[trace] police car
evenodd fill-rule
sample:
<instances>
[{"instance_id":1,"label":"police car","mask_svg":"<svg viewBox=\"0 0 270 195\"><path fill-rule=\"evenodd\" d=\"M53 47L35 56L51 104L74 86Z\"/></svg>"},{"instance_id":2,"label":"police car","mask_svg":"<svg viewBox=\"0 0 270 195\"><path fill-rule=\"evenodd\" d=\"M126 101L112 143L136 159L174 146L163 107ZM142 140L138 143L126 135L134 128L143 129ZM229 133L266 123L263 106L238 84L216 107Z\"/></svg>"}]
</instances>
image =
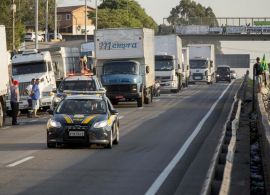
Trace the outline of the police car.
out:
<instances>
[{"instance_id":1,"label":"police car","mask_svg":"<svg viewBox=\"0 0 270 195\"><path fill-rule=\"evenodd\" d=\"M54 96L52 105L51 109L54 109L61 100L64 97L68 95L76 94L85 92L94 91L100 92L101 90L102 92L107 91L103 87L101 83L97 77L90 74L78 75L71 74L61 82L58 88L55 92L55 96Z\"/></svg>"},{"instance_id":2,"label":"police car","mask_svg":"<svg viewBox=\"0 0 270 195\"><path fill-rule=\"evenodd\" d=\"M89 145L93 144L102 145L107 148L112 148L113 144L119 144L119 125L118 112L115 110L110 101L105 95L89 95L71 95L64 98L61 101L54 111L50 110L48 111L52 116L47 123L47 144L48 148L55 148L57 145L62 144L77 143Z\"/></svg>"}]
</instances>

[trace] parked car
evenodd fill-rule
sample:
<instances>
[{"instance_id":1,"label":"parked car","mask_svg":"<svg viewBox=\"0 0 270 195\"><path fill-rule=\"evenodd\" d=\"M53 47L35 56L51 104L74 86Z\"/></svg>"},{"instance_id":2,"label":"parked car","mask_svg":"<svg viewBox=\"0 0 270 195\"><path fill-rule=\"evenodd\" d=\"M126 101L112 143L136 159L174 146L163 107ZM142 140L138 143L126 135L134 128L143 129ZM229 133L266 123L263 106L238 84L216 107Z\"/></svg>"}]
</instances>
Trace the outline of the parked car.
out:
<instances>
[{"instance_id":1,"label":"parked car","mask_svg":"<svg viewBox=\"0 0 270 195\"><path fill-rule=\"evenodd\" d=\"M222 81L226 81L230 83L231 81L230 70L230 66L226 65L220 65L218 66L217 67L216 78L216 82Z\"/></svg>"},{"instance_id":2,"label":"parked car","mask_svg":"<svg viewBox=\"0 0 270 195\"><path fill-rule=\"evenodd\" d=\"M35 36L36 38L35 33L36 32L29 32L27 33L26 33L24 37L24 41L30 41L34 42L35 40ZM44 41L44 37L43 36L38 34L38 40L39 42L43 42Z\"/></svg>"},{"instance_id":3,"label":"parked car","mask_svg":"<svg viewBox=\"0 0 270 195\"><path fill-rule=\"evenodd\" d=\"M235 70L231 70L230 73L231 79L236 79L237 77L237 72L236 74Z\"/></svg>"},{"instance_id":4,"label":"parked car","mask_svg":"<svg viewBox=\"0 0 270 195\"><path fill-rule=\"evenodd\" d=\"M105 95L94 94L92 95L74 95L68 96L62 100L54 111L50 110L48 111L52 116L47 123L47 148L55 148L59 144L67 144L71 143L76 144L87 144L85 145L95 144L102 145L106 148L112 148L113 144L119 144L119 123L118 112L115 110L110 101Z\"/></svg>"},{"instance_id":5,"label":"parked car","mask_svg":"<svg viewBox=\"0 0 270 195\"><path fill-rule=\"evenodd\" d=\"M56 36L56 40L58 40L62 41L63 39L61 34L59 33L57 33ZM54 33L50 33L49 36L49 40L54 40L55 38Z\"/></svg>"}]
</instances>

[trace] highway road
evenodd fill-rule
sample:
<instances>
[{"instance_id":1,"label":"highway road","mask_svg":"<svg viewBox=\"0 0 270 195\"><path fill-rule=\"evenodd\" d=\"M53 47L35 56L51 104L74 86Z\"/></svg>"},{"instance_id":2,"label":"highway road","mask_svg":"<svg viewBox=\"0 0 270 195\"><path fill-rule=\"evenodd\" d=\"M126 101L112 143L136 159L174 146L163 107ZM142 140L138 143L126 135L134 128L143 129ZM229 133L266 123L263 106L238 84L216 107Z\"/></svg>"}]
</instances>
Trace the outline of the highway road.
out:
<instances>
[{"instance_id":1,"label":"highway road","mask_svg":"<svg viewBox=\"0 0 270 195\"><path fill-rule=\"evenodd\" d=\"M233 98L242 81L236 80L230 84L220 83L210 86L202 84L198 85L193 85L177 94L163 94L159 97L154 98L154 103L137 109L136 103L125 103L117 106L120 116L120 143L110 150L97 147L86 148L82 146L67 146L54 149L46 149L46 123L48 116L43 116L38 119L20 119L21 125L17 126L7 126L0 130L0 194L23 194L27 195L36 194L108 194L112 195L127 194L186 194L191 195L200 193L223 127L233 102Z\"/></svg>"}]
</instances>

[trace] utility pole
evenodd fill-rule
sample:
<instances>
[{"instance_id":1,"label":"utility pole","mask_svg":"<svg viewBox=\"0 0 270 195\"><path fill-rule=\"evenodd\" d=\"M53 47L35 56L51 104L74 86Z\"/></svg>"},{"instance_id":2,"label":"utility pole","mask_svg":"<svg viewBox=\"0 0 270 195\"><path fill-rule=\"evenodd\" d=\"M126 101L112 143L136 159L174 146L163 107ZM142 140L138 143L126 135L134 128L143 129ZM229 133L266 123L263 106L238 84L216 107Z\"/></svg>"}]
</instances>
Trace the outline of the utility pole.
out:
<instances>
[{"instance_id":1,"label":"utility pole","mask_svg":"<svg viewBox=\"0 0 270 195\"><path fill-rule=\"evenodd\" d=\"M38 5L39 1L37 0L35 0L35 49L38 49Z\"/></svg>"},{"instance_id":2,"label":"utility pole","mask_svg":"<svg viewBox=\"0 0 270 195\"><path fill-rule=\"evenodd\" d=\"M46 0L46 21L45 34L45 42L48 42L48 0Z\"/></svg>"},{"instance_id":3,"label":"utility pole","mask_svg":"<svg viewBox=\"0 0 270 195\"><path fill-rule=\"evenodd\" d=\"M14 52L15 49L15 19L16 5L14 1L16 0L13 0L12 3L11 7L12 13L12 20L13 24L12 31L12 46Z\"/></svg>"},{"instance_id":4,"label":"utility pole","mask_svg":"<svg viewBox=\"0 0 270 195\"><path fill-rule=\"evenodd\" d=\"M57 0L55 0L55 14L54 12L55 18L55 24L54 27L55 25L54 32L54 40L58 39L57 38Z\"/></svg>"},{"instance_id":5,"label":"utility pole","mask_svg":"<svg viewBox=\"0 0 270 195\"><path fill-rule=\"evenodd\" d=\"M96 26L95 28L97 31L98 27L98 9L97 0L95 0L96 14L95 21L96 19Z\"/></svg>"},{"instance_id":6,"label":"utility pole","mask_svg":"<svg viewBox=\"0 0 270 195\"><path fill-rule=\"evenodd\" d=\"M85 41L87 44L87 0L85 0Z\"/></svg>"}]
</instances>

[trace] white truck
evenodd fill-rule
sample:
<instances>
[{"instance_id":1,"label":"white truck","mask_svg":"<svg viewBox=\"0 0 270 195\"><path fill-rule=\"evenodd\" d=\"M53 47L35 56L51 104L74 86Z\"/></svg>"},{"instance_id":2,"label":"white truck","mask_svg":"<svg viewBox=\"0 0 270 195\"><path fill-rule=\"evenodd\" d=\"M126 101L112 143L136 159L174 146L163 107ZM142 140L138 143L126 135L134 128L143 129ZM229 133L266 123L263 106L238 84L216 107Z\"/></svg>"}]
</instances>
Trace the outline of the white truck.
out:
<instances>
[{"instance_id":1,"label":"white truck","mask_svg":"<svg viewBox=\"0 0 270 195\"><path fill-rule=\"evenodd\" d=\"M40 83L39 85L41 97L40 98L40 107L48 107L51 105L53 97L52 90L56 88L56 83L55 79L54 70L51 57L50 52L46 51L42 52L37 52L39 51L35 50L25 50L23 53L14 55L12 59L12 75L13 79L19 81L19 88L20 96L19 109L21 110L28 109L28 100L27 102L28 96L25 91L26 87L31 83L32 78L40 79ZM7 106L8 110L11 110L10 106L8 101Z\"/></svg>"},{"instance_id":2,"label":"white truck","mask_svg":"<svg viewBox=\"0 0 270 195\"><path fill-rule=\"evenodd\" d=\"M53 48L40 49L39 51L43 52L48 51L50 52L53 67L56 81L58 87L59 82L60 82L70 74L79 73L81 72L81 68L79 64L80 60L80 53L78 48L58 47L51 47Z\"/></svg>"},{"instance_id":3,"label":"white truck","mask_svg":"<svg viewBox=\"0 0 270 195\"><path fill-rule=\"evenodd\" d=\"M155 36L155 68L156 80L159 80L161 90L168 90L172 92L177 92L181 90L182 86L186 86L186 84L184 76L184 71L185 71L182 66L182 42L180 38L176 35L162 35L158 36Z\"/></svg>"},{"instance_id":4,"label":"white truck","mask_svg":"<svg viewBox=\"0 0 270 195\"><path fill-rule=\"evenodd\" d=\"M142 107L144 103L148 104L152 101L153 91L155 83L154 56L154 31L151 29L140 28L128 29L117 28L119 29L102 29L95 32L96 53L97 67L97 76L100 78L103 85L107 91L107 95L111 100L113 104L117 104L120 101L137 101L137 106Z\"/></svg>"},{"instance_id":5,"label":"white truck","mask_svg":"<svg viewBox=\"0 0 270 195\"><path fill-rule=\"evenodd\" d=\"M212 84L215 78L215 68L216 70L215 63L215 56L214 45L210 44L195 44L191 45L188 45L189 51L190 69L191 71L190 82L196 83L197 82L205 82L208 84Z\"/></svg>"},{"instance_id":6,"label":"white truck","mask_svg":"<svg viewBox=\"0 0 270 195\"><path fill-rule=\"evenodd\" d=\"M182 49L182 54L183 64L182 66L184 74L182 75L184 75L184 79L186 87L187 87L190 80L190 71L189 56L189 48L187 47L183 48Z\"/></svg>"},{"instance_id":7,"label":"white truck","mask_svg":"<svg viewBox=\"0 0 270 195\"><path fill-rule=\"evenodd\" d=\"M1 58L0 69L1 74L0 83L0 127L2 127L3 126L5 121L6 105L6 99L8 91L9 82L8 63L8 54L6 44L6 35L5 26L1 25L0 26L0 60Z\"/></svg>"}]
</instances>

